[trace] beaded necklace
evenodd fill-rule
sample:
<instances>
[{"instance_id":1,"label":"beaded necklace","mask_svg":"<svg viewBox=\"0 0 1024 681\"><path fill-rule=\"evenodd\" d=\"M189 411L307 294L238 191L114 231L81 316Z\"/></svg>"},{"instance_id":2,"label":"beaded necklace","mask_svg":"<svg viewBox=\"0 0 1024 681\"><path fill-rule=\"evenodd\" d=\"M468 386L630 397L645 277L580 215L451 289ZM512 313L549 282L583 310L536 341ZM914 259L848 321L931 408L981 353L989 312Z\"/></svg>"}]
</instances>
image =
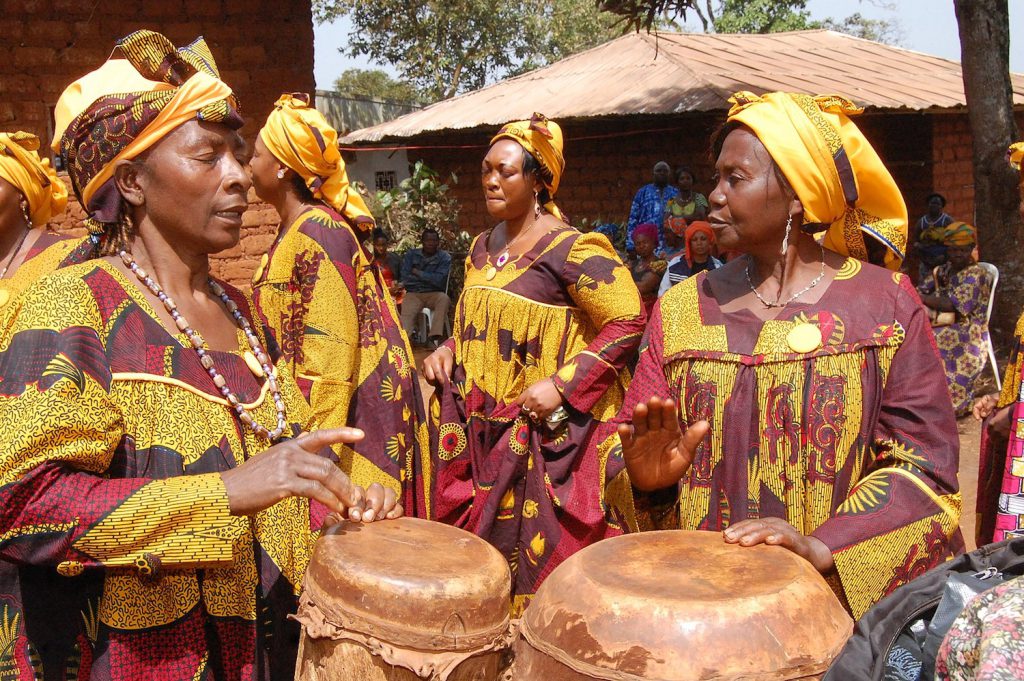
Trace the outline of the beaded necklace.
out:
<instances>
[{"instance_id":1,"label":"beaded necklace","mask_svg":"<svg viewBox=\"0 0 1024 681\"><path fill-rule=\"evenodd\" d=\"M280 438L287 428L285 405L277 385L276 372L249 322L219 284L211 278L207 281L211 292L220 299L246 336L255 361L251 363L249 357L244 357L248 366L254 370L258 367L267 380L277 414L277 425L272 431L257 422L226 383L224 376L218 371L212 356L204 347L205 341L198 331L191 328L186 320L178 311L173 299L165 293L158 283L136 263L130 254L122 250L119 256L132 273L160 300L180 331L185 334L199 357L201 363L224 398L236 413L240 421L258 436L274 441Z\"/></svg>"}]
</instances>

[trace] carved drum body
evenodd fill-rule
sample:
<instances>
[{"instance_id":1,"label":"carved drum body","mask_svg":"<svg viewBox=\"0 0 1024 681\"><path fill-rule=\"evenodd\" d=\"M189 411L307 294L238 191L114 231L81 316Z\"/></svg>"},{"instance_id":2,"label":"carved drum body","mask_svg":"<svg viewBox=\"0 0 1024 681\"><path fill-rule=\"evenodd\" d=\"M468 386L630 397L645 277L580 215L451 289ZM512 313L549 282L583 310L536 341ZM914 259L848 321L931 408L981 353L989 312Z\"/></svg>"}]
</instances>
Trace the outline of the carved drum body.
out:
<instances>
[{"instance_id":1,"label":"carved drum body","mask_svg":"<svg viewBox=\"0 0 1024 681\"><path fill-rule=\"evenodd\" d=\"M515 680L520 681L572 681L611 680L707 681L817 679L824 673L852 631L852 621L822 577L807 562L782 547L727 545L718 532L661 531L627 535L599 542L573 555L551 573L524 614L515 648Z\"/></svg>"},{"instance_id":2,"label":"carved drum body","mask_svg":"<svg viewBox=\"0 0 1024 681\"><path fill-rule=\"evenodd\" d=\"M317 542L305 579L297 617L303 626L295 678L307 680L411 681L424 678L440 681L495 681L499 676L509 639L509 568L501 554L481 538L453 527L417 519L406 518L363 525L344 522Z\"/></svg>"}]
</instances>

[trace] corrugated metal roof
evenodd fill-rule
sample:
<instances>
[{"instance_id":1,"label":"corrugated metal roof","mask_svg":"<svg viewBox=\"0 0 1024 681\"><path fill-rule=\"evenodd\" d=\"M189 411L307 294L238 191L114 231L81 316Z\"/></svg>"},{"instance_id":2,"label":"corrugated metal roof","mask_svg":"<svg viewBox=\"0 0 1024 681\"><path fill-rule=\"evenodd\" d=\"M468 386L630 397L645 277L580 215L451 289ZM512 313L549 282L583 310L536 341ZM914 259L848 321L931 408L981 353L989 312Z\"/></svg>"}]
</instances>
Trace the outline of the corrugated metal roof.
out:
<instances>
[{"instance_id":1,"label":"corrugated metal roof","mask_svg":"<svg viewBox=\"0 0 1024 681\"><path fill-rule=\"evenodd\" d=\"M692 34L688 33L630 34L548 66L432 105L386 123L352 132L341 141L348 144L410 137L424 132L500 125L510 120L527 118L537 110L556 120L630 114L666 114L723 110L732 91L744 89L759 93L780 89L815 94L840 94L865 107L890 110L954 109L965 106L960 63L827 30L813 30L768 34ZM1011 74L1015 105L1024 105L1024 74Z\"/></svg>"}]
</instances>

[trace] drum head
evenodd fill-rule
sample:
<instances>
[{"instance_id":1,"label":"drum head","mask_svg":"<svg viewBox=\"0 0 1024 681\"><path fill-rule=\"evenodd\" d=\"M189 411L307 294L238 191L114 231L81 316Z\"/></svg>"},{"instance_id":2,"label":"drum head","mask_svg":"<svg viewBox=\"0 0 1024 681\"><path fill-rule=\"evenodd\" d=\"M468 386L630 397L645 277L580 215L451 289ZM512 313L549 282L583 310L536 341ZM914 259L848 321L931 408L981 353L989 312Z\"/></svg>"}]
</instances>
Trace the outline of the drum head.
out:
<instances>
[{"instance_id":1,"label":"drum head","mask_svg":"<svg viewBox=\"0 0 1024 681\"><path fill-rule=\"evenodd\" d=\"M392 642L397 637L410 641L437 640L438 649L451 643L489 635L507 625L511 573L505 560L489 543L468 532L438 523L410 517L364 524L343 522L317 541L304 582L304 592L332 623Z\"/></svg>"},{"instance_id":2,"label":"drum head","mask_svg":"<svg viewBox=\"0 0 1024 681\"><path fill-rule=\"evenodd\" d=\"M525 613L521 634L531 647L577 671L585 678L630 678L675 681L702 679L794 679L823 671L851 633L853 623L825 581L809 563L784 548L767 546L743 547L726 544L719 532L662 531L628 535L599 542L573 555L552 572Z\"/></svg>"}]
</instances>

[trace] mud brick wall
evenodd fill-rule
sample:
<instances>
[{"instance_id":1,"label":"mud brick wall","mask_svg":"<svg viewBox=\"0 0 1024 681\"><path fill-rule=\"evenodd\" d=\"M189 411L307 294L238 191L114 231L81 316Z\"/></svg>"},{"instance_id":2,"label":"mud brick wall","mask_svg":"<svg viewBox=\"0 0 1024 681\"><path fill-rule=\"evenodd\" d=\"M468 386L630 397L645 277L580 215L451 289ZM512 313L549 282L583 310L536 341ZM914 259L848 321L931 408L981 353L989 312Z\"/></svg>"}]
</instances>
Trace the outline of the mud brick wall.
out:
<instances>
[{"instance_id":1,"label":"mud brick wall","mask_svg":"<svg viewBox=\"0 0 1024 681\"><path fill-rule=\"evenodd\" d=\"M248 122L242 133L252 138L282 91L313 91L313 30L310 0L160 0L152 2L56 0L0 0L0 13L4 18L3 37L0 41L0 130L26 130L48 141L52 133L52 109L66 85L104 63L117 39L143 27L161 32L180 46L204 35L226 81L236 91Z\"/></svg>"}]
</instances>

